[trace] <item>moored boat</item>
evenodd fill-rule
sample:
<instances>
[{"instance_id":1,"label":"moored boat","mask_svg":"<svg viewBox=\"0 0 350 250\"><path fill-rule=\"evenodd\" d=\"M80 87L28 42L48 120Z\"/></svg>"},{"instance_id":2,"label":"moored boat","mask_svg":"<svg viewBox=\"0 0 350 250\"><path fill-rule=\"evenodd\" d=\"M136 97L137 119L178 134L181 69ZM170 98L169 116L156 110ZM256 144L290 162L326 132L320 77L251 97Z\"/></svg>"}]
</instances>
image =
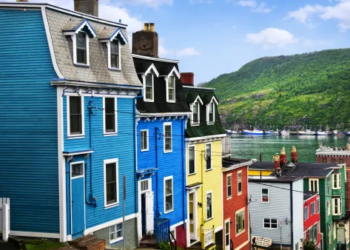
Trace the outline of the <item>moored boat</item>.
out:
<instances>
[{"instance_id":1,"label":"moored boat","mask_svg":"<svg viewBox=\"0 0 350 250\"><path fill-rule=\"evenodd\" d=\"M268 131L253 129L255 130L243 130L243 133L247 135L270 135L271 133L272 132Z\"/></svg>"}]
</instances>

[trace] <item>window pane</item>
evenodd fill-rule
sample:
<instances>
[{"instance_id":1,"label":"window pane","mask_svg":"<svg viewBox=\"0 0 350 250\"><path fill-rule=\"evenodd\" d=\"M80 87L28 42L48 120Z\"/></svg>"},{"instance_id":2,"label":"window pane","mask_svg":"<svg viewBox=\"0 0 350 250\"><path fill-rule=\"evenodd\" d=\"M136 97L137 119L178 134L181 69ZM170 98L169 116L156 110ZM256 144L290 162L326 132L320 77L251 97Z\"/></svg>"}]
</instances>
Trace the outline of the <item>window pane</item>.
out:
<instances>
[{"instance_id":1,"label":"window pane","mask_svg":"<svg viewBox=\"0 0 350 250\"><path fill-rule=\"evenodd\" d=\"M168 180L166 180L166 194L167 196L172 194L172 180L170 179Z\"/></svg>"},{"instance_id":2,"label":"window pane","mask_svg":"<svg viewBox=\"0 0 350 250\"><path fill-rule=\"evenodd\" d=\"M148 74L146 77L146 86L148 86L152 87L152 74Z\"/></svg>"},{"instance_id":3,"label":"window pane","mask_svg":"<svg viewBox=\"0 0 350 250\"><path fill-rule=\"evenodd\" d=\"M195 154L194 147L189 147L189 173L191 174L195 172L194 160Z\"/></svg>"},{"instance_id":4,"label":"window pane","mask_svg":"<svg viewBox=\"0 0 350 250\"><path fill-rule=\"evenodd\" d=\"M106 132L114 132L116 131L115 126L115 98L105 98L105 128Z\"/></svg>"},{"instance_id":5,"label":"window pane","mask_svg":"<svg viewBox=\"0 0 350 250\"><path fill-rule=\"evenodd\" d=\"M212 218L212 194L207 194L207 218Z\"/></svg>"},{"instance_id":6,"label":"window pane","mask_svg":"<svg viewBox=\"0 0 350 250\"><path fill-rule=\"evenodd\" d=\"M70 114L70 133L73 134L82 134L82 112L81 101L81 97L71 97L73 96L69 97L70 107L69 106Z\"/></svg>"},{"instance_id":7,"label":"window pane","mask_svg":"<svg viewBox=\"0 0 350 250\"><path fill-rule=\"evenodd\" d=\"M111 57L111 67L114 68L118 69L120 68L119 65L119 55L115 54L112 54Z\"/></svg>"},{"instance_id":8,"label":"window pane","mask_svg":"<svg viewBox=\"0 0 350 250\"><path fill-rule=\"evenodd\" d=\"M82 49L86 49L86 34L81 32L77 34L76 37L77 44L77 48Z\"/></svg>"},{"instance_id":9,"label":"window pane","mask_svg":"<svg viewBox=\"0 0 350 250\"><path fill-rule=\"evenodd\" d=\"M83 164L75 164L73 165L72 166L72 177L76 177L84 175L83 174Z\"/></svg>"},{"instance_id":10,"label":"window pane","mask_svg":"<svg viewBox=\"0 0 350 250\"><path fill-rule=\"evenodd\" d=\"M114 54L119 54L119 46L118 41L113 41L111 44L111 53Z\"/></svg>"},{"instance_id":11,"label":"window pane","mask_svg":"<svg viewBox=\"0 0 350 250\"><path fill-rule=\"evenodd\" d=\"M117 185L116 178L116 163L111 163L106 165L106 182L107 204L109 204L113 203L117 201L117 188L116 183Z\"/></svg>"},{"instance_id":12,"label":"window pane","mask_svg":"<svg viewBox=\"0 0 350 250\"><path fill-rule=\"evenodd\" d=\"M77 63L86 64L87 64L87 51L82 49L77 49Z\"/></svg>"},{"instance_id":13,"label":"window pane","mask_svg":"<svg viewBox=\"0 0 350 250\"><path fill-rule=\"evenodd\" d=\"M116 180L116 163L111 163L106 165L106 175L107 183L111 182L115 182Z\"/></svg>"}]
</instances>

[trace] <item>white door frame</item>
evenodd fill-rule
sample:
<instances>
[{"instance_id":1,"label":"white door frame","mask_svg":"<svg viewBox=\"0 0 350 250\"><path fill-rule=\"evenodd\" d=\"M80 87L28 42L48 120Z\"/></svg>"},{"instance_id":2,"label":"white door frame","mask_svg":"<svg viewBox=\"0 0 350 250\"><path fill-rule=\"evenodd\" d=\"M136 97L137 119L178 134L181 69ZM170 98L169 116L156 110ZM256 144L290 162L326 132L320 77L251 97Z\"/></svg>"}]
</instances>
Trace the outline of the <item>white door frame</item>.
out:
<instances>
[{"instance_id":1,"label":"white door frame","mask_svg":"<svg viewBox=\"0 0 350 250\"><path fill-rule=\"evenodd\" d=\"M197 189L191 189L193 190L188 190L187 195L187 216L188 220L187 227L187 246L190 246L191 244L191 240L195 240L197 243L198 239L198 231L196 234L195 232L194 238L192 234L191 236L190 227L191 222L190 217L190 204L189 200L190 194L193 194L193 207L194 229L196 233L197 229L197 225L198 221L197 214L198 211L197 206Z\"/></svg>"},{"instance_id":2,"label":"white door frame","mask_svg":"<svg viewBox=\"0 0 350 250\"><path fill-rule=\"evenodd\" d=\"M228 222L229 226L228 228L230 229L228 230L229 239L231 239L230 237L231 233L231 228L230 228L231 224L230 219L231 218L227 219L226 218L224 226L224 230L225 236L224 234L225 244L225 250L230 250L230 240L229 241L227 245L226 238L227 233L226 230L226 225Z\"/></svg>"},{"instance_id":3,"label":"white door frame","mask_svg":"<svg viewBox=\"0 0 350 250\"><path fill-rule=\"evenodd\" d=\"M151 177L145 179L139 180L138 181L138 194L139 192L138 199L138 216L137 225L138 237L138 241L139 243L142 237L142 213L141 200L142 194L144 194L149 191L152 191L152 176L149 176ZM143 191L141 191L141 182L148 180L148 189Z\"/></svg>"}]
</instances>

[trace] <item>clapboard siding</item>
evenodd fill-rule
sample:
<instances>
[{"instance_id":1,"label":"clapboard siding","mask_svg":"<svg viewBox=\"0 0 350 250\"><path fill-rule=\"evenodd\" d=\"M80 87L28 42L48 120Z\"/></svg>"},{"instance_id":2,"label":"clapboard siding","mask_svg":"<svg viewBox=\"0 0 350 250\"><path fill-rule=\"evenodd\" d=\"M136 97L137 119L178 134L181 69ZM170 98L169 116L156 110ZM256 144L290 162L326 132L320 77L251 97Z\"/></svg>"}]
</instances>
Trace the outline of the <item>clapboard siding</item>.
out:
<instances>
[{"instance_id":1,"label":"clapboard siding","mask_svg":"<svg viewBox=\"0 0 350 250\"><path fill-rule=\"evenodd\" d=\"M185 186L185 174L183 170L185 162L183 162L185 157L184 132L184 120L174 119L176 120L149 121L145 122L144 120L139 121L137 127L137 139L138 161L138 167L139 171L146 169L154 168L158 167L158 173L152 176L152 186L154 194L154 205L155 217L158 217L157 212L157 208L162 213L161 217L170 219L170 224L172 225L180 222L186 219L187 211L187 205L184 204ZM173 176L174 211L164 214L164 177ZM164 134L164 122L171 122L172 126L172 141L173 151L169 153L164 153L164 140L162 135ZM149 150L141 153L140 135L140 131L145 129L149 131ZM156 166L156 145L157 143L158 166ZM158 175L158 185L156 182L156 175ZM158 136L156 133L156 128L158 128ZM158 190L155 188L158 186Z\"/></svg>"},{"instance_id":2,"label":"clapboard siding","mask_svg":"<svg viewBox=\"0 0 350 250\"><path fill-rule=\"evenodd\" d=\"M249 195L252 201L249 205L249 210L251 222L252 234L253 236L257 236L264 237L272 239L274 244L280 244L280 226L278 226L278 229L264 229L263 224L264 218L269 218L278 219L278 223L283 222L282 231L282 244L291 245L291 224L286 225L285 220L291 221L291 216L290 209L291 205L290 200L290 183L261 183L249 182ZM261 196L262 188L269 188L269 203L261 203Z\"/></svg>"},{"instance_id":3,"label":"clapboard siding","mask_svg":"<svg viewBox=\"0 0 350 250\"><path fill-rule=\"evenodd\" d=\"M36 232L59 233L58 171L57 136L57 113L56 88L51 86L50 80L57 77L53 68L40 9L24 11L20 10L0 9L0 103L1 107L0 114L0 197L9 197L11 201L11 231L27 231Z\"/></svg>"},{"instance_id":4,"label":"clapboard siding","mask_svg":"<svg viewBox=\"0 0 350 250\"><path fill-rule=\"evenodd\" d=\"M304 189L303 178L292 183L292 187L293 193L292 191L293 201L293 233L293 249L297 250L296 245L299 241L299 246L302 246L302 241L300 240L304 238L304 216L303 212L304 206Z\"/></svg>"},{"instance_id":5,"label":"clapboard siding","mask_svg":"<svg viewBox=\"0 0 350 250\"><path fill-rule=\"evenodd\" d=\"M64 151L79 150L85 150L90 148L90 136L89 111L88 106L90 101L93 101L95 106L100 109L95 116L91 116L91 140L92 144L91 148L95 151L91 154L92 160L92 194L97 200L97 207L86 204L86 228L90 228L97 225L122 217L122 191L123 175L126 175L127 188L126 211L126 215L137 213L136 203L137 191L135 188L135 180L136 176L135 167L135 140L134 131L135 127L134 108L134 99L130 98L117 98L118 135L112 136L103 136L103 101L102 97L84 97L84 112L85 134L84 138L76 139L69 139L67 136L67 97L63 96L64 136ZM112 159L119 158L119 206L107 209L104 208L104 160ZM86 167L86 188L85 186L86 197L90 196L90 158L85 159ZM70 193L67 191L67 210L68 214L67 218L68 234L70 233ZM84 157L76 157L73 161L81 161ZM67 182L67 190L69 189L69 182ZM68 165L66 170L70 171ZM69 174L66 179L69 180Z\"/></svg>"}]
</instances>

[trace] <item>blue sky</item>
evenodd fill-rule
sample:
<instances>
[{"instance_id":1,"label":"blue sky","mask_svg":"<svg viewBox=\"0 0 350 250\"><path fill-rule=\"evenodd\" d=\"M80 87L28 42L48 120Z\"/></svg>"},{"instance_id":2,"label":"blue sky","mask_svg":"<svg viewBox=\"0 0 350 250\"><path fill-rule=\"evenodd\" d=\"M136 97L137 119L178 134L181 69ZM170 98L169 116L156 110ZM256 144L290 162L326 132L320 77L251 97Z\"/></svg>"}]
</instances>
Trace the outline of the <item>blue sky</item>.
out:
<instances>
[{"instance_id":1,"label":"blue sky","mask_svg":"<svg viewBox=\"0 0 350 250\"><path fill-rule=\"evenodd\" d=\"M162 57L180 60L180 71L185 72L195 72L195 83L210 81L221 74L235 71L249 61L265 56L288 55L329 49L350 47L350 0L211 0L100 0L100 16L107 19L116 20L122 19L124 23L129 24L129 33L142 29L144 22L154 22L160 39L160 53ZM48 0L49 3L72 9L74 0ZM43 2L35 0L28 0L32 2Z\"/></svg>"}]
</instances>

